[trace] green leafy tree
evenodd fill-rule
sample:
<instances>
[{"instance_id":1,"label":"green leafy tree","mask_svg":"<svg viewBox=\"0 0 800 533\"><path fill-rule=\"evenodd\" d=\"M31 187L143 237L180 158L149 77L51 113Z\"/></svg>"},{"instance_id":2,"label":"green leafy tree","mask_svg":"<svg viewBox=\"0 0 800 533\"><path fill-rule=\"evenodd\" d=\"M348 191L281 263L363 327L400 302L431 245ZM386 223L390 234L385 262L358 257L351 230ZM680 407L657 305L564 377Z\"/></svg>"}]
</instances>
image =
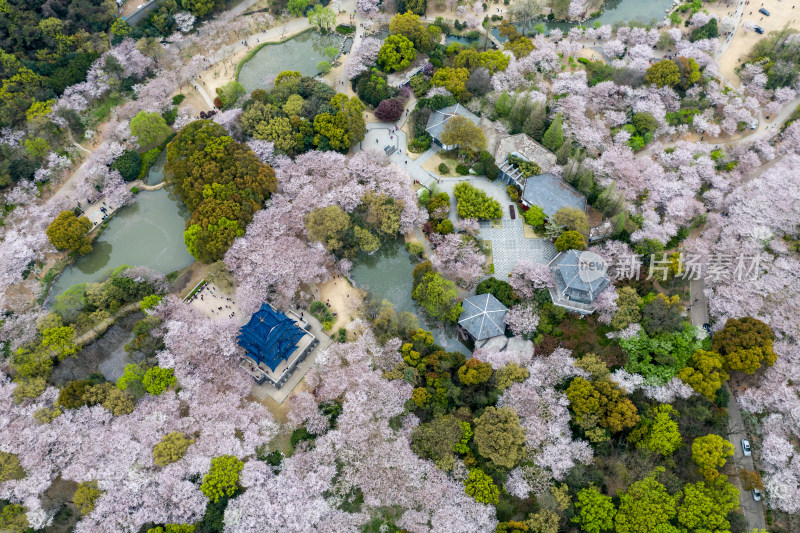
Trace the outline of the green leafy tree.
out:
<instances>
[{"instance_id":1,"label":"green leafy tree","mask_svg":"<svg viewBox=\"0 0 800 533\"><path fill-rule=\"evenodd\" d=\"M640 423L631 433L628 439L635 443L638 447L647 449L666 457L674 453L682 445L682 438L679 431L678 425L672 417L678 414L670 404L661 404L656 407L649 409L646 416L642 417Z\"/></svg>"},{"instance_id":2,"label":"green leafy tree","mask_svg":"<svg viewBox=\"0 0 800 533\"><path fill-rule=\"evenodd\" d=\"M484 363L477 359L471 358L464 363L458 370L457 374L461 383L465 385L478 385L486 382L492 377L492 368L490 363Z\"/></svg>"},{"instance_id":3,"label":"green leafy tree","mask_svg":"<svg viewBox=\"0 0 800 533\"><path fill-rule=\"evenodd\" d=\"M614 518L616 515L616 510L611 497L601 494L596 487L593 486L580 490L577 495L577 500L575 503L576 513L572 521L580 526L581 531L588 533L601 533L607 531L612 531L614 527Z\"/></svg>"},{"instance_id":4,"label":"green leafy tree","mask_svg":"<svg viewBox=\"0 0 800 533\"><path fill-rule=\"evenodd\" d=\"M146 533L194 533L196 525L176 524L167 524L164 526L158 526L158 527L149 529Z\"/></svg>"},{"instance_id":5,"label":"green leafy tree","mask_svg":"<svg viewBox=\"0 0 800 533\"><path fill-rule=\"evenodd\" d=\"M576 423L587 432L598 426L608 430L613 434L635 426L640 420L637 408L625 395L625 391L619 387L617 383L606 379L596 379L591 382L581 377L576 377L570 384L566 392Z\"/></svg>"},{"instance_id":6,"label":"green leafy tree","mask_svg":"<svg viewBox=\"0 0 800 533\"><path fill-rule=\"evenodd\" d=\"M466 83L469 79L470 75L470 71L465 68L457 68L445 67L437 70L431 80L431 85L443 87L452 93L456 98L460 98L466 91Z\"/></svg>"},{"instance_id":7,"label":"green leafy tree","mask_svg":"<svg viewBox=\"0 0 800 533\"><path fill-rule=\"evenodd\" d=\"M174 375L174 370L171 368L161 368L156 366L147 370L142 378L142 383L145 389L149 394L156 395L160 395L168 388L177 384L177 380Z\"/></svg>"},{"instance_id":8,"label":"green leafy tree","mask_svg":"<svg viewBox=\"0 0 800 533\"><path fill-rule=\"evenodd\" d=\"M229 455L224 455L212 459L210 469L203 479L200 489L209 499L213 503L225 497L229 497L233 496L238 488L239 474L243 467L244 463L236 457Z\"/></svg>"},{"instance_id":9,"label":"green leafy tree","mask_svg":"<svg viewBox=\"0 0 800 533\"><path fill-rule=\"evenodd\" d=\"M693 29L690 36L690 41L694 42L695 41L705 39L715 39L719 37L719 33L717 19L712 17L706 24L700 27Z\"/></svg>"},{"instance_id":10,"label":"green leafy tree","mask_svg":"<svg viewBox=\"0 0 800 533\"><path fill-rule=\"evenodd\" d=\"M486 474L480 469L474 468L469 471L468 478L464 481L465 485L465 492L472 497L478 502L482 503L496 505L499 501L499 489L495 484L491 477Z\"/></svg>"},{"instance_id":11,"label":"green leafy tree","mask_svg":"<svg viewBox=\"0 0 800 533\"><path fill-rule=\"evenodd\" d=\"M652 336L662 333L667 333L680 331L684 322L683 311L679 296L675 295L668 297L660 293L645 303L642 309L642 324L647 334Z\"/></svg>"},{"instance_id":12,"label":"green leafy tree","mask_svg":"<svg viewBox=\"0 0 800 533\"><path fill-rule=\"evenodd\" d=\"M724 369L725 362L722 356L715 352L702 350L696 350L692 356L687 366L680 370L678 377L697 392L702 395L710 401L714 400L716 393L729 378L729 374Z\"/></svg>"},{"instance_id":13,"label":"green leafy tree","mask_svg":"<svg viewBox=\"0 0 800 533\"><path fill-rule=\"evenodd\" d=\"M486 408L481 416L474 421L474 441L480 455L490 460L496 465L506 468L513 468L522 457L525 440L525 433L521 426L516 411L507 407L497 408L491 406Z\"/></svg>"},{"instance_id":14,"label":"green leafy tree","mask_svg":"<svg viewBox=\"0 0 800 533\"><path fill-rule=\"evenodd\" d=\"M616 533L650 533L654 531L662 531L657 528L667 525L677 515L675 497L671 496L663 485L654 478L656 474L665 469L659 468L644 479L634 483L624 492L620 494L620 504L614 520Z\"/></svg>"},{"instance_id":15,"label":"green leafy tree","mask_svg":"<svg viewBox=\"0 0 800 533\"><path fill-rule=\"evenodd\" d=\"M679 83L681 78L680 70L677 64L673 61L668 59L664 59L650 66L645 73L645 82L660 87L668 86L673 87Z\"/></svg>"},{"instance_id":16,"label":"green leafy tree","mask_svg":"<svg viewBox=\"0 0 800 533\"><path fill-rule=\"evenodd\" d=\"M411 41L416 49L423 53L427 53L432 49L435 44L431 34L420 20L420 16L410 11L399 12L391 18L389 25L390 34L402 36Z\"/></svg>"},{"instance_id":17,"label":"green leafy tree","mask_svg":"<svg viewBox=\"0 0 800 533\"><path fill-rule=\"evenodd\" d=\"M136 397L141 397L146 393L142 381L147 370L144 364L133 363L126 366L122 375L117 380L116 385L120 390L124 390L129 392ZM62 393L64 390L62 387Z\"/></svg>"},{"instance_id":18,"label":"green leafy tree","mask_svg":"<svg viewBox=\"0 0 800 533\"><path fill-rule=\"evenodd\" d=\"M16 454L0 451L0 483L11 480L19 480L25 478L25 472L21 465L18 457Z\"/></svg>"},{"instance_id":19,"label":"green leafy tree","mask_svg":"<svg viewBox=\"0 0 800 533\"><path fill-rule=\"evenodd\" d=\"M154 294L151 294L142 299L140 303L140 308L144 311L151 309L159 304L162 300L162 296Z\"/></svg>"},{"instance_id":20,"label":"green leafy tree","mask_svg":"<svg viewBox=\"0 0 800 533\"><path fill-rule=\"evenodd\" d=\"M198 17L203 17L210 13L215 7L215 0L181 0L181 6L185 9L189 10L192 14Z\"/></svg>"},{"instance_id":21,"label":"green leafy tree","mask_svg":"<svg viewBox=\"0 0 800 533\"><path fill-rule=\"evenodd\" d=\"M461 182L454 187L454 192L457 202L457 212L459 217L463 218L488 219L494 219L502 217L502 211L499 203L484 192L466 182Z\"/></svg>"},{"instance_id":22,"label":"green leafy tree","mask_svg":"<svg viewBox=\"0 0 800 533\"><path fill-rule=\"evenodd\" d=\"M167 147L167 161L165 167L165 182L173 187L191 213L188 229L183 234L190 253L203 262L213 262L220 259L236 237L241 235L254 214L277 188L277 180L271 167L262 163L248 147L233 140L222 125L203 120L194 122L183 128Z\"/></svg>"},{"instance_id":23,"label":"green leafy tree","mask_svg":"<svg viewBox=\"0 0 800 533\"><path fill-rule=\"evenodd\" d=\"M9 504L4 506L0 512L0 530L13 533L22 533L29 530L29 524L27 518L25 507L18 504Z\"/></svg>"},{"instance_id":24,"label":"green leafy tree","mask_svg":"<svg viewBox=\"0 0 800 533\"><path fill-rule=\"evenodd\" d=\"M681 75L680 87L685 90L689 88L692 85L700 81L701 77L700 68L696 60L692 58L679 57L674 60L679 67Z\"/></svg>"},{"instance_id":25,"label":"green leafy tree","mask_svg":"<svg viewBox=\"0 0 800 533\"><path fill-rule=\"evenodd\" d=\"M287 7L290 13L297 17L301 17L305 15L305 12L308 5L308 0L289 0Z\"/></svg>"},{"instance_id":26,"label":"green leafy tree","mask_svg":"<svg viewBox=\"0 0 800 533\"><path fill-rule=\"evenodd\" d=\"M83 255L92 251L91 238L87 235L92 228L92 223L85 217L78 217L71 211L62 211L47 228L46 233L51 243L59 250L67 250Z\"/></svg>"},{"instance_id":27,"label":"green leafy tree","mask_svg":"<svg viewBox=\"0 0 800 533\"><path fill-rule=\"evenodd\" d=\"M565 231L556 239L555 244L556 250L560 252L573 249L578 250L586 250L586 244L585 237L580 233L576 231Z\"/></svg>"},{"instance_id":28,"label":"green leafy tree","mask_svg":"<svg viewBox=\"0 0 800 533\"><path fill-rule=\"evenodd\" d=\"M636 130L640 135L644 135L655 132L658 127L658 122L652 114L648 112L639 112L633 114L631 122L636 129Z\"/></svg>"},{"instance_id":29,"label":"green leafy tree","mask_svg":"<svg viewBox=\"0 0 800 533\"><path fill-rule=\"evenodd\" d=\"M542 137L542 145L549 150L554 152L560 148L564 141L562 127L562 118L560 113L556 115L553 121L545 132Z\"/></svg>"},{"instance_id":30,"label":"green leafy tree","mask_svg":"<svg viewBox=\"0 0 800 533\"><path fill-rule=\"evenodd\" d=\"M306 227L311 240L322 242L330 252L336 251L342 248L347 233L350 229L352 224L349 216L342 209L337 206L330 206L314 210L306 217Z\"/></svg>"},{"instance_id":31,"label":"green leafy tree","mask_svg":"<svg viewBox=\"0 0 800 533\"><path fill-rule=\"evenodd\" d=\"M379 238L367 229L357 226L353 227L356 242L361 250L368 253L372 253L380 248L381 242Z\"/></svg>"},{"instance_id":32,"label":"green leafy tree","mask_svg":"<svg viewBox=\"0 0 800 533\"><path fill-rule=\"evenodd\" d=\"M739 490L729 483L722 481L710 484L702 482L685 485L678 497L680 501L677 511L677 517L678 523L689 531L696 532L715 531L731 531L731 525L727 519L728 514L739 506Z\"/></svg>"},{"instance_id":33,"label":"green leafy tree","mask_svg":"<svg viewBox=\"0 0 800 533\"><path fill-rule=\"evenodd\" d=\"M418 302L428 315L435 319L453 323L457 321L462 309L461 304L458 300L459 293L454 283L435 272L427 272L421 279L419 283L415 285L412 294L413 299Z\"/></svg>"},{"instance_id":34,"label":"green leafy tree","mask_svg":"<svg viewBox=\"0 0 800 533\"><path fill-rule=\"evenodd\" d=\"M494 376L495 380L495 384L498 390L504 390L511 386L514 383L520 383L529 377L530 373L528 369L521 367L516 363L510 362L500 369L496 370Z\"/></svg>"},{"instance_id":35,"label":"green leafy tree","mask_svg":"<svg viewBox=\"0 0 800 533\"><path fill-rule=\"evenodd\" d=\"M335 22L336 15L331 8L322 6L321 4L316 4L313 9L308 11L308 21L310 25L315 26L322 30L330 31Z\"/></svg>"},{"instance_id":36,"label":"green leafy tree","mask_svg":"<svg viewBox=\"0 0 800 533\"><path fill-rule=\"evenodd\" d=\"M752 375L763 363L771 367L778 358L773 348L774 334L769 326L760 320L750 317L744 317L740 319L732 318L727 320L724 328L713 337L713 350L720 354L724 359L727 371L741 371Z\"/></svg>"},{"instance_id":37,"label":"green leafy tree","mask_svg":"<svg viewBox=\"0 0 800 533\"><path fill-rule=\"evenodd\" d=\"M546 119L546 109L544 104L540 102L535 102L529 115L526 119L523 125L523 132L539 142L545 133Z\"/></svg>"},{"instance_id":38,"label":"green leafy tree","mask_svg":"<svg viewBox=\"0 0 800 533\"><path fill-rule=\"evenodd\" d=\"M142 165L142 160L140 155L134 150L125 150L122 155L113 162L111 166L111 170L117 170L125 181L132 181L138 178Z\"/></svg>"},{"instance_id":39,"label":"green leafy tree","mask_svg":"<svg viewBox=\"0 0 800 533\"><path fill-rule=\"evenodd\" d=\"M93 481L82 482L78 486L73 496L73 500L81 515L85 516L92 512L96 505L97 499L104 493L98 487L97 481L93 480Z\"/></svg>"},{"instance_id":40,"label":"green leafy tree","mask_svg":"<svg viewBox=\"0 0 800 533\"><path fill-rule=\"evenodd\" d=\"M469 119L463 116L458 115L448 120L444 127L441 136L441 143L448 146L457 146L474 154L486 149L486 139L481 129Z\"/></svg>"},{"instance_id":41,"label":"green leafy tree","mask_svg":"<svg viewBox=\"0 0 800 533\"><path fill-rule=\"evenodd\" d=\"M156 465L162 467L180 460L185 454L187 450L196 440L189 438L184 434L178 431L174 431L161 437L161 441L154 446L153 451L153 460Z\"/></svg>"},{"instance_id":42,"label":"green leafy tree","mask_svg":"<svg viewBox=\"0 0 800 533\"><path fill-rule=\"evenodd\" d=\"M450 471L454 463L454 454L456 446L461 442L463 431L461 423L455 416L449 414L436 417L431 421L418 425L411 433L411 447L414 452L421 457L433 460L437 467L446 471Z\"/></svg>"},{"instance_id":43,"label":"green leafy tree","mask_svg":"<svg viewBox=\"0 0 800 533\"><path fill-rule=\"evenodd\" d=\"M416 57L416 53L413 43L407 38L401 35L391 35L384 40L384 42L378 54L377 62L381 69L386 72L392 72L407 68Z\"/></svg>"},{"instance_id":44,"label":"green leafy tree","mask_svg":"<svg viewBox=\"0 0 800 533\"><path fill-rule=\"evenodd\" d=\"M145 111L141 111L130 121L130 128L131 134L135 136L141 147L148 147L160 144L165 141L172 131L166 123L165 119L158 113Z\"/></svg>"},{"instance_id":45,"label":"green leafy tree","mask_svg":"<svg viewBox=\"0 0 800 533\"><path fill-rule=\"evenodd\" d=\"M633 287L622 287L616 290L618 294L617 305L618 308L611 322L612 327L616 329L623 329L632 323L638 323L641 319L641 308L642 300Z\"/></svg>"},{"instance_id":46,"label":"green leafy tree","mask_svg":"<svg viewBox=\"0 0 800 533\"><path fill-rule=\"evenodd\" d=\"M734 454L734 446L727 440L715 434L710 434L705 436L696 438L693 442L691 447L693 460L697 465L705 479L709 481L715 481L719 476L719 469L725 465L726 459Z\"/></svg>"},{"instance_id":47,"label":"green leafy tree","mask_svg":"<svg viewBox=\"0 0 800 533\"><path fill-rule=\"evenodd\" d=\"M507 307L511 307L516 304L520 303L520 299L508 282L491 277L489 277L479 283L475 290L477 295L489 293L496 297L501 303Z\"/></svg>"},{"instance_id":48,"label":"green leafy tree","mask_svg":"<svg viewBox=\"0 0 800 533\"><path fill-rule=\"evenodd\" d=\"M236 81L231 81L216 89L216 93L219 98L223 108L229 108L236 104L239 99L246 94L246 90L242 84Z\"/></svg>"},{"instance_id":49,"label":"green leafy tree","mask_svg":"<svg viewBox=\"0 0 800 533\"><path fill-rule=\"evenodd\" d=\"M42 336L41 347L48 355L62 361L65 357L76 354L79 347L74 343L75 332L74 328L67 326L49 328L41 332Z\"/></svg>"}]
</instances>

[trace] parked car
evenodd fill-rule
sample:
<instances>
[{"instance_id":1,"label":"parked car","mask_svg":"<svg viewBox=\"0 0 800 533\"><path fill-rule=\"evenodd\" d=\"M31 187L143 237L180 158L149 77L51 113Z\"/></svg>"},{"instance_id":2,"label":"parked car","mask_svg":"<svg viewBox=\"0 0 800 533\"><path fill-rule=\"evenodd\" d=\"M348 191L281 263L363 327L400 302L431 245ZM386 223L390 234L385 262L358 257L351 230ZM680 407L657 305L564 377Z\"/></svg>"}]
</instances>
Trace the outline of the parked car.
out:
<instances>
[{"instance_id":1,"label":"parked car","mask_svg":"<svg viewBox=\"0 0 800 533\"><path fill-rule=\"evenodd\" d=\"M750 129L753 130L757 129L759 124L758 118L750 124Z\"/></svg>"},{"instance_id":2,"label":"parked car","mask_svg":"<svg viewBox=\"0 0 800 533\"><path fill-rule=\"evenodd\" d=\"M760 490L758 489L753 489L753 499L756 501L760 501L762 497L762 494Z\"/></svg>"},{"instance_id":3,"label":"parked car","mask_svg":"<svg viewBox=\"0 0 800 533\"><path fill-rule=\"evenodd\" d=\"M741 444L744 456L750 456L751 454L751 447L749 441L745 439L742 439Z\"/></svg>"},{"instance_id":4,"label":"parked car","mask_svg":"<svg viewBox=\"0 0 800 533\"><path fill-rule=\"evenodd\" d=\"M510 204L509 207L510 216L513 221L516 217L516 213L515 206L512 204Z\"/></svg>"},{"instance_id":5,"label":"parked car","mask_svg":"<svg viewBox=\"0 0 800 533\"><path fill-rule=\"evenodd\" d=\"M760 13L766 16L770 16L770 13L767 9L762 7L759 10Z\"/></svg>"},{"instance_id":6,"label":"parked car","mask_svg":"<svg viewBox=\"0 0 800 533\"><path fill-rule=\"evenodd\" d=\"M755 26L754 29L755 32L759 34L764 34L764 29L759 26Z\"/></svg>"}]
</instances>

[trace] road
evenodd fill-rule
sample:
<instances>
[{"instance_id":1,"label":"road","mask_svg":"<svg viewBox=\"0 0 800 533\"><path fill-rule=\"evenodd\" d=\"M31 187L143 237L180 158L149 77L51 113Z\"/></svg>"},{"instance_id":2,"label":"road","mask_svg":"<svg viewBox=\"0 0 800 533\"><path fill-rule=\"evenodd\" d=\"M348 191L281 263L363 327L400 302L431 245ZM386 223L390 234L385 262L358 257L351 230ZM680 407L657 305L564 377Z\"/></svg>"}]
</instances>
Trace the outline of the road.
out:
<instances>
[{"instance_id":1,"label":"road","mask_svg":"<svg viewBox=\"0 0 800 533\"><path fill-rule=\"evenodd\" d=\"M750 470L755 470L752 456L744 456L741 446L741 441L748 438L743 420L733 390L726 384L729 394L728 413L729 417L728 428L728 439L735 446L734 461L737 472L742 468ZM740 491L739 497L741 510L748 523L748 530L766 528L765 524L762 505L754 500L751 491L743 491L738 475L736 481ZM690 281L690 294L691 306L690 313L692 324L699 327L708 322L708 304L704 291L704 282L702 279Z\"/></svg>"}]
</instances>

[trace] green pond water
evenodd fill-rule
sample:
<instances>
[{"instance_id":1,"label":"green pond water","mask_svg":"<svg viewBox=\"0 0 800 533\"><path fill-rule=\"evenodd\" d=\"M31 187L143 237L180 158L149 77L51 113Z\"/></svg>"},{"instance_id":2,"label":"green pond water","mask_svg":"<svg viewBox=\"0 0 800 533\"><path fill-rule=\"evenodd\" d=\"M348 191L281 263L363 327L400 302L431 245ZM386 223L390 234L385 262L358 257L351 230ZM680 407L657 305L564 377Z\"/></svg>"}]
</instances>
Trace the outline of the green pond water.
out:
<instances>
[{"instance_id":1,"label":"green pond water","mask_svg":"<svg viewBox=\"0 0 800 533\"><path fill-rule=\"evenodd\" d=\"M334 46L338 49L345 39L341 35L335 34L322 35L320 32L308 31L279 44L270 44L262 47L240 68L238 80L248 92L261 88L265 89L272 86L272 81L281 72L289 70L298 71L305 76L314 76L318 73L317 64L324 60L331 62L331 58L323 53L326 47Z\"/></svg>"},{"instance_id":2,"label":"green pond water","mask_svg":"<svg viewBox=\"0 0 800 533\"><path fill-rule=\"evenodd\" d=\"M413 282L412 271L416 263L405 249L401 240L395 245L388 244L371 256L363 256L356 260L349 276L357 287L367 290L375 296L391 302L397 312L409 312L418 317L421 327L432 332L436 343L443 347L448 351L459 351L468 355L472 352L458 339L455 326L446 327L440 323L428 319L424 312L411 297Z\"/></svg>"},{"instance_id":3,"label":"green pond water","mask_svg":"<svg viewBox=\"0 0 800 533\"><path fill-rule=\"evenodd\" d=\"M622 23L627 21L643 23L649 23L653 21L659 21L665 18L667 12L673 4L673 0L609 0L605 3L603 12L599 17L591 18L583 22L583 26L589 27L597 23L601 25ZM550 30L558 28L567 33L570 28L578 23L554 22L540 21ZM493 35L502 42L508 39L499 35L499 30L496 26L492 31Z\"/></svg>"},{"instance_id":4,"label":"green pond water","mask_svg":"<svg viewBox=\"0 0 800 533\"><path fill-rule=\"evenodd\" d=\"M141 191L136 197L135 203L120 210L111 220L103 234L95 241L92 252L78 259L63 272L55 282L51 292L52 297L59 295L72 285L99 281L108 270L124 264L135 266L144 266L165 274L190 265L194 260L185 247L183 235L187 211L180 201L172 199L165 188L155 191Z\"/></svg>"}]
</instances>

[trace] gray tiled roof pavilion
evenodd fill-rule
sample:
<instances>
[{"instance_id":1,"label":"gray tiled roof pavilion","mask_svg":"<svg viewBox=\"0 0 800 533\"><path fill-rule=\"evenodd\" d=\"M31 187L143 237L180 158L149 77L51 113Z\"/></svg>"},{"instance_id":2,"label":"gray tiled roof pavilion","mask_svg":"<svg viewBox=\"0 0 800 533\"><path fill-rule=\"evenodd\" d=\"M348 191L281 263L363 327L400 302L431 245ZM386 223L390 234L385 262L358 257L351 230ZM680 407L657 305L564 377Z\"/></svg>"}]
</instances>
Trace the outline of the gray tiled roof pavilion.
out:
<instances>
[{"instance_id":1,"label":"gray tiled roof pavilion","mask_svg":"<svg viewBox=\"0 0 800 533\"><path fill-rule=\"evenodd\" d=\"M560 178L550 173L546 173L538 175L527 177L523 194L523 199L527 204L540 206L547 216L551 217L560 209L564 207L571 207L585 210L586 199L583 195Z\"/></svg>"},{"instance_id":2,"label":"gray tiled roof pavilion","mask_svg":"<svg viewBox=\"0 0 800 533\"><path fill-rule=\"evenodd\" d=\"M477 125L480 119L475 115L463 106L459 104L455 104L432 112L428 120L426 127L426 131L435 139L440 140L442 133L447 122L456 116L464 116Z\"/></svg>"},{"instance_id":3,"label":"gray tiled roof pavilion","mask_svg":"<svg viewBox=\"0 0 800 533\"><path fill-rule=\"evenodd\" d=\"M601 291L609 284L610 280L605 274L591 281L584 280L580 274L580 252L572 249L561 253L553 259L549 265L554 276L556 288L559 296L569 301L590 305Z\"/></svg>"},{"instance_id":4,"label":"gray tiled roof pavilion","mask_svg":"<svg viewBox=\"0 0 800 533\"><path fill-rule=\"evenodd\" d=\"M505 330L504 318L508 310L496 297L488 293L469 297L462 302L463 309L458 321L459 325L477 340L481 340L504 334Z\"/></svg>"}]
</instances>

